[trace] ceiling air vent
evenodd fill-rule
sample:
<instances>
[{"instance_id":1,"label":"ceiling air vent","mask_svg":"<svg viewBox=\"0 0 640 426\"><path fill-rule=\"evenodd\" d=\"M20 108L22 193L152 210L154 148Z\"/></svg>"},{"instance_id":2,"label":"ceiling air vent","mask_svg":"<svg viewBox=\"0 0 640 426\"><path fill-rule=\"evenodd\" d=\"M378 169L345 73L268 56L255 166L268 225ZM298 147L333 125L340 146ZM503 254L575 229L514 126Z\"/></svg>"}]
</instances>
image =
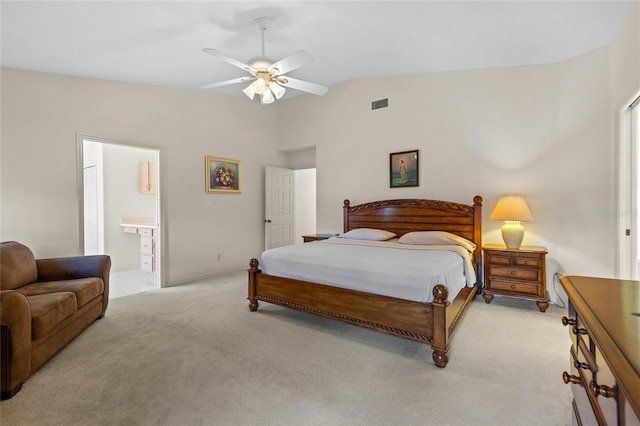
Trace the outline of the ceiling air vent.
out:
<instances>
[{"instance_id":1,"label":"ceiling air vent","mask_svg":"<svg viewBox=\"0 0 640 426\"><path fill-rule=\"evenodd\" d=\"M388 107L388 98L384 98L386 99L383 99L372 101L371 105L371 109L374 110Z\"/></svg>"}]
</instances>

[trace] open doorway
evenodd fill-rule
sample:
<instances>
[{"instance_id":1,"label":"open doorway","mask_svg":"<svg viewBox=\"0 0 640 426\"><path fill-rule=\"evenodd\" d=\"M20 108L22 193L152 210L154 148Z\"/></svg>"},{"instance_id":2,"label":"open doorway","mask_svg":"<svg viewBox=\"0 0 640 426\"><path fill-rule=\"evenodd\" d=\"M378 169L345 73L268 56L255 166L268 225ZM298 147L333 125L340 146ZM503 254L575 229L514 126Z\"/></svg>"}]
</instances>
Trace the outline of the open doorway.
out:
<instances>
[{"instance_id":1,"label":"open doorway","mask_svg":"<svg viewBox=\"0 0 640 426\"><path fill-rule=\"evenodd\" d=\"M294 244L300 244L304 242L303 235L316 234L316 150L314 145L303 149L286 152L287 168L271 167L265 167L265 249Z\"/></svg>"},{"instance_id":2,"label":"open doorway","mask_svg":"<svg viewBox=\"0 0 640 426\"><path fill-rule=\"evenodd\" d=\"M618 162L619 168L618 209L615 215L618 223L618 240L619 244L618 269L618 277L622 279L629 279L636 280L640 279L640 94L638 94L633 101L620 111L619 119L619 139L620 137Z\"/></svg>"},{"instance_id":3,"label":"open doorway","mask_svg":"<svg viewBox=\"0 0 640 426\"><path fill-rule=\"evenodd\" d=\"M112 261L110 283L110 299L126 296L160 287L160 228L158 175L159 151L155 149L142 148L92 137L83 137L78 139L82 146L83 188L83 245L85 254L109 254Z\"/></svg>"}]
</instances>

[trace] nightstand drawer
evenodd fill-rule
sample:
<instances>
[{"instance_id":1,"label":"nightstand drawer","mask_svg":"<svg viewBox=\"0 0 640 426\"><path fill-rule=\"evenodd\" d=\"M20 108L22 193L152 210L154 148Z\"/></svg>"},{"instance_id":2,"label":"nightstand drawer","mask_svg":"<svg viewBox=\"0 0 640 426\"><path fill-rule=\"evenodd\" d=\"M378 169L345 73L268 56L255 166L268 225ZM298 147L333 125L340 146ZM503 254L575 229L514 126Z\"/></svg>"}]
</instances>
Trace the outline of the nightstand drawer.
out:
<instances>
[{"instance_id":1,"label":"nightstand drawer","mask_svg":"<svg viewBox=\"0 0 640 426\"><path fill-rule=\"evenodd\" d=\"M540 269L521 269L506 267L493 266L489 266L488 276L492 277L498 277L531 281L540 281Z\"/></svg>"},{"instance_id":2,"label":"nightstand drawer","mask_svg":"<svg viewBox=\"0 0 640 426\"><path fill-rule=\"evenodd\" d=\"M493 265L518 266L540 268L542 264L542 261L540 257L536 255L528 257L521 255L516 256L502 255L498 255L492 254L488 256L487 263Z\"/></svg>"},{"instance_id":3,"label":"nightstand drawer","mask_svg":"<svg viewBox=\"0 0 640 426\"><path fill-rule=\"evenodd\" d=\"M492 279L490 283L490 290L504 291L511 292L533 295L538 295L539 287L536 283L531 284L508 281L504 281L497 279Z\"/></svg>"}]
</instances>

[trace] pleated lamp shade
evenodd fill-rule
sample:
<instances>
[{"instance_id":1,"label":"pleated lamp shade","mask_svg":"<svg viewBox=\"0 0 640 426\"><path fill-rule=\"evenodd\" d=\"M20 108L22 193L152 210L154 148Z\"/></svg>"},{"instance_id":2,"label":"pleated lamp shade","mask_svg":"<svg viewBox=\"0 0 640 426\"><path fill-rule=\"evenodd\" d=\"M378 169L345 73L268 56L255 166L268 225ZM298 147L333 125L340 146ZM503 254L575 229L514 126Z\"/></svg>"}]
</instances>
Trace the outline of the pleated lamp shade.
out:
<instances>
[{"instance_id":1,"label":"pleated lamp shade","mask_svg":"<svg viewBox=\"0 0 640 426\"><path fill-rule=\"evenodd\" d=\"M530 210L523 196L509 195L500 197L491 215L490 219L494 220L511 221L533 221L534 219Z\"/></svg>"},{"instance_id":2,"label":"pleated lamp shade","mask_svg":"<svg viewBox=\"0 0 640 426\"><path fill-rule=\"evenodd\" d=\"M500 197L490 217L493 220L501 220L506 222L502 228L502 236L507 248L518 249L522 241L524 233L524 228L520 222L529 221L534 221L533 216L523 196L510 195Z\"/></svg>"}]
</instances>

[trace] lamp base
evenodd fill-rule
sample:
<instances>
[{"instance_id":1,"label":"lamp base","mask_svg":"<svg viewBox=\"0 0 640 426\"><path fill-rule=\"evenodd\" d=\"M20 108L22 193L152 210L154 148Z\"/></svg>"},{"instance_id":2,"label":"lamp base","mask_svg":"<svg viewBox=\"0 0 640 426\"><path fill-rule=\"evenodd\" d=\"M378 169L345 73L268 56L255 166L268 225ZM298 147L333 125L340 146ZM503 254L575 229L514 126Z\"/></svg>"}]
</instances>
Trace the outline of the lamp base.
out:
<instances>
[{"instance_id":1,"label":"lamp base","mask_svg":"<svg viewBox=\"0 0 640 426\"><path fill-rule=\"evenodd\" d=\"M524 233L524 228L519 221L505 221L505 224L501 227L502 236L507 248L512 249L518 249L520 246L523 239Z\"/></svg>"}]
</instances>

